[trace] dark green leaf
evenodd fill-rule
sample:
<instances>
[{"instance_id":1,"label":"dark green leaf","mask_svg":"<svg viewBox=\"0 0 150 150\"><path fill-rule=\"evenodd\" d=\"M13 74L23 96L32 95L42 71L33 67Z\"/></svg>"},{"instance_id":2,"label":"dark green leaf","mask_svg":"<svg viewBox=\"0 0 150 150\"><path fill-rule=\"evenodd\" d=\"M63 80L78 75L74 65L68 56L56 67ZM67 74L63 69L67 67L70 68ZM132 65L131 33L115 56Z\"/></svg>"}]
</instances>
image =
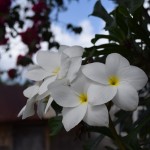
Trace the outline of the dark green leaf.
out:
<instances>
[{"instance_id":1,"label":"dark green leaf","mask_svg":"<svg viewBox=\"0 0 150 150\"><path fill-rule=\"evenodd\" d=\"M142 5L144 1L145 0L111 0L113 1L117 4L121 6L125 6L124 7L129 9L131 13L132 11L132 13L136 10L141 6L142 6Z\"/></svg>"},{"instance_id":2,"label":"dark green leaf","mask_svg":"<svg viewBox=\"0 0 150 150\"><path fill-rule=\"evenodd\" d=\"M143 26L138 25L137 22L136 22L132 19L131 18L128 22L129 26L134 34L136 35L136 39L142 39L142 41L150 47L150 41L149 43L150 39L150 35L149 32L148 32L141 27Z\"/></svg>"},{"instance_id":3,"label":"dark green leaf","mask_svg":"<svg viewBox=\"0 0 150 150\"><path fill-rule=\"evenodd\" d=\"M107 53L107 55L114 52L123 53L127 53L125 52L129 50L126 50L123 46L115 44L116 43L107 43L109 44L104 44L97 46L95 46L92 48L94 52L93 54L97 56L102 55L106 55ZM88 51L92 49L86 49Z\"/></svg>"},{"instance_id":4,"label":"dark green leaf","mask_svg":"<svg viewBox=\"0 0 150 150\"><path fill-rule=\"evenodd\" d=\"M147 112L147 113L142 116L144 117L140 117L139 120L137 120L133 125L131 129L130 127L130 132L128 134L124 139L124 141L125 141L127 145L129 145L134 149L141 149L139 143L140 145L138 138L137 138L141 129L146 125L149 127L150 117L150 111Z\"/></svg>"},{"instance_id":5,"label":"dark green leaf","mask_svg":"<svg viewBox=\"0 0 150 150\"><path fill-rule=\"evenodd\" d=\"M118 25L119 24L116 24L110 28L108 28L109 32L109 34L115 38L120 42L118 43L122 43L122 41L123 41L127 38L123 31L121 29Z\"/></svg>"},{"instance_id":6,"label":"dark green leaf","mask_svg":"<svg viewBox=\"0 0 150 150\"><path fill-rule=\"evenodd\" d=\"M91 139L85 143L84 147L83 145L84 150L95 150L99 143L103 140L104 136L105 135L99 135L99 136L92 140Z\"/></svg>"},{"instance_id":7,"label":"dark green leaf","mask_svg":"<svg viewBox=\"0 0 150 150\"><path fill-rule=\"evenodd\" d=\"M122 7L124 6L119 6L119 9L118 9L121 14L125 17L130 17L130 15L127 9L128 8Z\"/></svg>"},{"instance_id":8,"label":"dark green leaf","mask_svg":"<svg viewBox=\"0 0 150 150\"><path fill-rule=\"evenodd\" d=\"M63 126L62 123L62 117L60 116L56 116L58 117L51 118L48 123L49 124L50 132L50 136L54 136L58 134L61 130Z\"/></svg>"},{"instance_id":9,"label":"dark green leaf","mask_svg":"<svg viewBox=\"0 0 150 150\"><path fill-rule=\"evenodd\" d=\"M113 138L113 134L112 136L110 129L106 127L99 127L89 126L87 129L87 131L92 132L97 132L102 134L111 138Z\"/></svg>"},{"instance_id":10,"label":"dark green leaf","mask_svg":"<svg viewBox=\"0 0 150 150\"><path fill-rule=\"evenodd\" d=\"M54 100L52 103L53 104L51 104L54 109L56 113L56 114L60 114L62 110L62 107L58 105Z\"/></svg>"},{"instance_id":11,"label":"dark green leaf","mask_svg":"<svg viewBox=\"0 0 150 150\"><path fill-rule=\"evenodd\" d=\"M106 26L111 26L111 25L113 22L113 20L111 16L110 15L102 5L100 0L98 0L95 4L93 12L91 15L94 16L98 17L102 19L106 22Z\"/></svg>"},{"instance_id":12,"label":"dark green leaf","mask_svg":"<svg viewBox=\"0 0 150 150\"><path fill-rule=\"evenodd\" d=\"M90 41L94 44L100 39L108 39L110 41L116 41L118 40L114 37L110 35L96 34L95 37Z\"/></svg>"},{"instance_id":13,"label":"dark green leaf","mask_svg":"<svg viewBox=\"0 0 150 150\"><path fill-rule=\"evenodd\" d=\"M114 12L114 17L115 15L114 19L115 17L115 21L117 25L118 26L119 26L121 33L122 31L123 37L127 37L128 35L128 28L127 21L127 17L123 16L120 12L121 9L122 11L122 7L119 6L119 8L118 6Z\"/></svg>"}]
</instances>

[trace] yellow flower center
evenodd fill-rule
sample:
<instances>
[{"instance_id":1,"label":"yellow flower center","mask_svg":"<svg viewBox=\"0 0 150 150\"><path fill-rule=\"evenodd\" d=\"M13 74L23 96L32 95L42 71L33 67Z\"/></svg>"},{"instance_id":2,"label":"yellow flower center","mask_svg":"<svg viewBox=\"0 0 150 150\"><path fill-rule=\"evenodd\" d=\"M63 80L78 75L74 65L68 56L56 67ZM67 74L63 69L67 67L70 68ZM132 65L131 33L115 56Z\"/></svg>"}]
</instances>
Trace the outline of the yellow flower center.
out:
<instances>
[{"instance_id":1,"label":"yellow flower center","mask_svg":"<svg viewBox=\"0 0 150 150\"><path fill-rule=\"evenodd\" d=\"M80 94L79 97L80 103L83 104L83 103L87 103L88 99L87 100L87 95L85 94Z\"/></svg>"},{"instance_id":2,"label":"yellow flower center","mask_svg":"<svg viewBox=\"0 0 150 150\"><path fill-rule=\"evenodd\" d=\"M53 70L52 75L54 76L58 74L60 70L60 67L57 67Z\"/></svg>"},{"instance_id":3,"label":"yellow flower center","mask_svg":"<svg viewBox=\"0 0 150 150\"><path fill-rule=\"evenodd\" d=\"M119 78L115 76L110 76L108 80L108 83L113 86L118 86L119 84Z\"/></svg>"}]
</instances>

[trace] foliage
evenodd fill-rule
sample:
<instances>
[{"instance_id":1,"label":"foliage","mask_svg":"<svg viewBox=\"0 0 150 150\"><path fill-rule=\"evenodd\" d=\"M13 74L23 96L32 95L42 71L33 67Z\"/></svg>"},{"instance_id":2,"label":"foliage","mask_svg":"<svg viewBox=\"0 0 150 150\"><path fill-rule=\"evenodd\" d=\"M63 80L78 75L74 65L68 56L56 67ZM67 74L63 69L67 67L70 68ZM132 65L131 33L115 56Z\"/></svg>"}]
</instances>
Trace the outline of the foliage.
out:
<instances>
[{"instance_id":1,"label":"foliage","mask_svg":"<svg viewBox=\"0 0 150 150\"><path fill-rule=\"evenodd\" d=\"M59 117L51 118L49 121L50 135L50 136L54 136L58 134L62 128L63 127L62 122L61 123L62 117L61 116L57 116Z\"/></svg>"},{"instance_id":2,"label":"foliage","mask_svg":"<svg viewBox=\"0 0 150 150\"><path fill-rule=\"evenodd\" d=\"M84 55L85 59L85 64L92 61L92 62L99 61L103 62L107 55L113 52L120 53L128 59L132 65L136 65L143 69L149 77L150 73L150 42L149 44L150 38L150 33L148 27L150 19L148 13L149 7L144 9L143 4L143 0L134 1L123 0L125 1L116 0L112 0L118 5L112 12L108 13L99 0L96 3L92 15L104 20L106 24L105 26L105 30L108 31L108 35L96 34L94 38L90 41L95 45L87 49ZM115 125L119 126L119 137L123 142L125 148L132 150L139 149L143 149L147 150L150 149L150 132L149 128L150 120L149 115L150 117L150 109L149 105L150 93L149 81L144 89L139 92L140 96L140 100L139 109L135 112L127 112L120 110L116 112L115 117L118 118L114 122ZM100 39L108 39L109 43L100 45L97 44ZM135 121L134 117L137 112L137 120ZM126 133L124 137L123 133ZM150 3L150 1L147 2Z\"/></svg>"}]
</instances>

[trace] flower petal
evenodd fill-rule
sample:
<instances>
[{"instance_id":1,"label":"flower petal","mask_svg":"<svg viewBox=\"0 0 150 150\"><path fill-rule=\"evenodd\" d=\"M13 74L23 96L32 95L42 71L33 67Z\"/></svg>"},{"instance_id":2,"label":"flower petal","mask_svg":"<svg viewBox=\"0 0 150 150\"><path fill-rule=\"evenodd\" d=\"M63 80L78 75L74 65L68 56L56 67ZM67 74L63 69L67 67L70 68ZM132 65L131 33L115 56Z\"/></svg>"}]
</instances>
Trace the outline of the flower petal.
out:
<instances>
[{"instance_id":1,"label":"flower petal","mask_svg":"<svg viewBox=\"0 0 150 150\"><path fill-rule=\"evenodd\" d=\"M106 70L108 75L116 75L117 71L122 68L126 67L130 65L128 60L124 57L117 53L111 53L113 54L109 54L106 59Z\"/></svg>"},{"instance_id":2,"label":"flower petal","mask_svg":"<svg viewBox=\"0 0 150 150\"><path fill-rule=\"evenodd\" d=\"M127 82L123 82L118 86L118 90L116 95L113 100L114 104L120 108L127 111L132 111L136 109L138 105L139 99L137 91L129 84Z\"/></svg>"},{"instance_id":3,"label":"flower petal","mask_svg":"<svg viewBox=\"0 0 150 150\"><path fill-rule=\"evenodd\" d=\"M36 98L37 101L41 101L40 100L45 98L50 95L50 91L48 89L47 91L40 95L37 95Z\"/></svg>"},{"instance_id":4,"label":"flower petal","mask_svg":"<svg viewBox=\"0 0 150 150\"><path fill-rule=\"evenodd\" d=\"M87 105L83 104L84 105L80 105L76 107L72 108L63 108L62 114L63 116L62 124L63 122L64 127L66 130L67 131L68 131L74 127L78 124L80 123L80 122L84 117L87 109Z\"/></svg>"},{"instance_id":5,"label":"flower petal","mask_svg":"<svg viewBox=\"0 0 150 150\"><path fill-rule=\"evenodd\" d=\"M35 98L31 98L30 100L29 98L26 104L26 106L22 114L22 119L24 119L28 117L33 116L35 113L34 106L35 102Z\"/></svg>"},{"instance_id":6,"label":"flower petal","mask_svg":"<svg viewBox=\"0 0 150 150\"><path fill-rule=\"evenodd\" d=\"M48 85L48 89L55 88L59 87L57 86L66 85L67 87L68 83L68 81L65 77L64 79L59 79L61 80L58 79L53 82L52 83Z\"/></svg>"},{"instance_id":7,"label":"flower petal","mask_svg":"<svg viewBox=\"0 0 150 150\"><path fill-rule=\"evenodd\" d=\"M143 88L146 84L148 80L148 78L144 71L139 68L135 66L131 66L121 69L120 70L118 73L118 75L122 81L125 81L129 83L137 90L139 90Z\"/></svg>"},{"instance_id":8,"label":"flower petal","mask_svg":"<svg viewBox=\"0 0 150 150\"><path fill-rule=\"evenodd\" d=\"M62 53L61 58L61 65L60 70L58 75L58 79L61 79L65 77L66 76L70 66L70 60L68 56Z\"/></svg>"},{"instance_id":9,"label":"flower petal","mask_svg":"<svg viewBox=\"0 0 150 150\"><path fill-rule=\"evenodd\" d=\"M66 79L67 78L68 79L70 83L77 77L77 74L81 66L82 60L82 58L80 57L75 57L71 59L71 63L68 71Z\"/></svg>"},{"instance_id":10,"label":"flower petal","mask_svg":"<svg viewBox=\"0 0 150 150\"><path fill-rule=\"evenodd\" d=\"M55 70L54 69L60 66L60 54L56 52L43 51L39 51L37 54L37 63L48 72L51 73Z\"/></svg>"},{"instance_id":11,"label":"flower petal","mask_svg":"<svg viewBox=\"0 0 150 150\"><path fill-rule=\"evenodd\" d=\"M39 93L38 94L40 95L44 93L48 90L48 85L52 83L52 82L56 80L56 76L50 76L52 77L48 77L48 78L44 80L39 89Z\"/></svg>"},{"instance_id":12,"label":"flower petal","mask_svg":"<svg viewBox=\"0 0 150 150\"><path fill-rule=\"evenodd\" d=\"M108 111L106 106L104 105L94 106L88 105L87 111L84 118L83 117L83 121L87 123L88 125L95 126L104 126L108 127L109 122Z\"/></svg>"},{"instance_id":13,"label":"flower petal","mask_svg":"<svg viewBox=\"0 0 150 150\"><path fill-rule=\"evenodd\" d=\"M44 117L44 113L46 105L46 103L42 101L38 101L37 104L37 114L39 118L43 118Z\"/></svg>"},{"instance_id":14,"label":"flower petal","mask_svg":"<svg viewBox=\"0 0 150 150\"><path fill-rule=\"evenodd\" d=\"M95 105L99 105L104 104L113 99L117 92L117 87L113 86L97 85L92 84L94 85L90 85L89 89L88 90L88 100L90 104Z\"/></svg>"},{"instance_id":15,"label":"flower petal","mask_svg":"<svg viewBox=\"0 0 150 150\"><path fill-rule=\"evenodd\" d=\"M104 84L108 84L107 78L106 75L105 65L101 63L90 63L92 64L88 64L84 66L83 65L82 71L85 76L94 81L100 83Z\"/></svg>"},{"instance_id":16,"label":"flower petal","mask_svg":"<svg viewBox=\"0 0 150 150\"><path fill-rule=\"evenodd\" d=\"M30 64L27 69L28 71L36 69L41 68L39 65L31 64Z\"/></svg>"},{"instance_id":17,"label":"flower petal","mask_svg":"<svg viewBox=\"0 0 150 150\"><path fill-rule=\"evenodd\" d=\"M51 104L53 100L53 99L54 98L50 97L46 106L45 110L45 114L46 114L48 110L51 106Z\"/></svg>"},{"instance_id":18,"label":"flower petal","mask_svg":"<svg viewBox=\"0 0 150 150\"><path fill-rule=\"evenodd\" d=\"M37 94L39 90L39 86L38 85L34 85L29 87L23 91L24 96L28 98L31 98Z\"/></svg>"},{"instance_id":19,"label":"flower petal","mask_svg":"<svg viewBox=\"0 0 150 150\"><path fill-rule=\"evenodd\" d=\"M22 116L25 109L26 109L26 104L20 111L17 116L18 117Z\"/></svg>"},{"instance_id":20,"label":"flower petal","mask_svg":"<svg viewBox=\"0 0 150 150\"><path fill-rule=\"evenodd\" d=\"M74 90L79 94L82 94L80 93L84 94L83 93L86 94L87 94L87 91L91 83L91 80L90 80L83 75L81 71L78 73L78 74L77 78L72 82L71 86L73 89Z\"/></svg>"},{"instance_id":21,"label":"flower petal","mask_svg":"<svg viewBox=\"0 0 150 150\"><path fill-rule=\"evenodd\" d=\"M73 46L68 48L64 50L63 49L63 53L64 53L71 58L76 57L81 57L84 51L84 49L80 46Z\"/></svg>"},{"instance_id":22,"label":"flower petal","mask_svg":"<svg viewBox=\"0 0 150 150\"><path fill-rule=\"evenodd\" d=\"M40 67L32 70L30 70L24 74L26 78L30 79L34 81L41 81L42 80L48 76L49 76L48 72L47 72L41 68Z\"/></svg>"},{"instance_id":23,"label":"flower petal","mask_svg":"<svg viewBox=\"0 0 150 150\"><path fill-rule=\"evenodd\" d=\"M79 101L78 95L76 95L74 91L70 88L66 86L61 85L59 86L54 88L54 87L49 89L51 95L58 105L65 107L74 107L80 104L80 99Z\"/></svg>"},{"instance_id":24,"label":"flower petal","mask_svg":"<svg viewBox=\"0 0 150 150\"><path fill-rule=\"evenodd\" d=\"M69 48L71 46L61 45L60 46L58 50L58 52L62 53L65 49Z\"/></svg>"}]
</instances>

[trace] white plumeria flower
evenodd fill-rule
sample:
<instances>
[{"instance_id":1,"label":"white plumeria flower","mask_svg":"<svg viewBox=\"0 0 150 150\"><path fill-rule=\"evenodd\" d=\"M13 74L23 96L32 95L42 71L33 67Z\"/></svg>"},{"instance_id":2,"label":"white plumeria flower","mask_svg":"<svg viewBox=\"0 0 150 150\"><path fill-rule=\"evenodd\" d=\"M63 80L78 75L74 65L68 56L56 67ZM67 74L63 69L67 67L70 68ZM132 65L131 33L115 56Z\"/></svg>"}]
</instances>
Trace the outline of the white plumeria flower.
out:
<instances>
[{"instance_id":1,"label":"white plumeria flower","mask_svg":"<svg viewBox=\"0 0 150 150\"><path fill-rule=\"evenodd\" d=\"M101 63L93 63L85 65L85 66L82 71L85 76L94 81L100 84L101 84L101 86L97 85L91 85L93 86L89 87L93 89L93 93L91 93L91 98L93 94L93 100L95 99L95 103L99 104L101 103L97 100L95 98L96 97L106 103L107 102L111 99L113 99L114 104L118 106L120 108L124 110L130 111L136 109L138 105L139 99L137 91L138 90L142 89L145 85L147 83L148 79L146 75L140 68L133 66L130 65L127 59L122 56L121 55L116 53L111 53L113 54L108 55L106 59L106 63L105 65ZM103 84L103 89L102 87Z\"/></svg>"},{"instance_id":2,"label":"white plumeria flower","mask_svg":"<svg viewBox=\"0 0 150 150\"><path fill-rule=\"evenodd\" d=\"M30 79L36 81L43 81L41 85L39 90L39 94L43 94L47 89L48 84L49 84L58 79L64 78L67 73L68 69L70 64L69 59L65 54L61 56L60 53L55 52L43 51L39 51L37 54L37 62L39 66L36 68L31 69L27 72L25 76Z\"/></svg>"},{"instance_id":3,"label":"white plumeria flower","mask_svg":"<svg viewBox=\"0 0 150 150\"><path fill-rule=\"evenodd\" d=\"M34 105L36 100L36 96L39 90L39 84L38 82L34 85L29 87L23 91L24 96L28 98L26 105L22 108L18 115L18 117L22 116L22 119L24 119L28 117L33 116L35 113L34 109Z\"/></svg>"},{"instance_id":4,"label":"white plumeria flower","mask_svg":"<svg viewBox=\"0 0 150 150\"><path fill-rule=\"evenodd\" d=\"M44 80L40 87L39 92L39 94L43 94L47 90L47 86L51 83L58 79L68 78L69 82L73 81L75 79L76 75L80 68L82 60L82 55L84 50L82 47L78 46L74 46L70 47L66 46L61 46L59 52L41 51L38 52L36 58L37 58L37 62L39 66L34 67L34 68L29 70L26 74L26 77L32 80L36 81L40 81Z\"/></svg>"},{"instance_id":5,"label":"white plumeria flower","mask_svg":"<svg viewBox=\"0 0 150 150\"><path fill-rule=\"evenodd\" d=\"M39 90L40 85L39 81L38 83L37 81L35 85L31 86L24 90L23 95L24 93L24 96L28 98L26 105L22 108L18 115L18 117L22 116L22 119L24 119L28 117L33 116L35 114L35 110L34 105L37 104L37 113L40 118L44 117L46 115L48 118L48 114L47 116L46 114L49 110L49 117L56 116L56 114L53 108L49 105L49 106L50 107L46 108L46 103L43 101L46 99L43 99L39 101L37 98ZM45 108L46 109L46 113L45 110ZM50 97L49 99L51 99ZM44 107L44 111L43 109Z\"/></svg>"},{"instance_id":6,"label":"white plumeria flower","mask_svg":"<svg viewBox=\"0 0 150 150\"><path fill-rule=\"evenodd\" d=\"M62 122L67 132L81 122L81 119L89 125L96 126L108 126L109 119L108 118L108 111L106 106L104 105L92 105L94 104L91 99L89 95L89 86L91 85L91 81L89 79L85 78L83 74L82 75L80 74L74 82L69 86L65 86L61 84L60 85L49 89L52 97L53 97L57 104L63 107L62 114L63 118Z\"/></svg>"},{"instance_id":7,"label":"white plumeria flower","mask_svg":"<svg viewBox=\"0 0 150 150\"><path fill-rule=\"evenodd\" d=\"M76 77L79 70L81 66L82 60L82 55L84 50L82 47L78 46L74 46L70 47L66 46L62 45L64 46L60 46L59 51L58 53L54 52L45 51L41 51L37 53L37 63L40 65L34 65L30 67L28 72L26 73L26 77L33 80L42 82L42 83L39 88L38 94L38 100L43 99L48 96L49 92L47 95L47 86L58 79L63 81L65 77L65 80L66 84L70 84ZM46 114L49 109L53 100L54 99L50 98L47 104L45 110L45 112Z\"/></svg>"}]
</instances>

